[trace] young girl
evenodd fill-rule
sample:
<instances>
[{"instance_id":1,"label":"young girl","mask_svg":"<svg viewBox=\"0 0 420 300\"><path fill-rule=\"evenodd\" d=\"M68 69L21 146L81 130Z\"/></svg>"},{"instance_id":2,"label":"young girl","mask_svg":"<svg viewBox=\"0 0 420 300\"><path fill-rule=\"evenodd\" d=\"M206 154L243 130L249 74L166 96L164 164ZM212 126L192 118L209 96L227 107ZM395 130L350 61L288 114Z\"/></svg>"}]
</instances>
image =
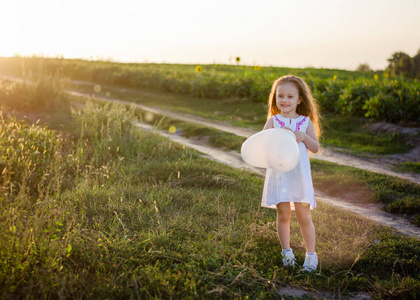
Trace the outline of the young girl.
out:
<instances>
[{"instance_id":1,"label":"young girl","mask_svg":"<svg viewBox=\"0 0 420 300\"><path fill-rule=\"evenodd\" d=\"M309 271L316 270L318 260L315 250L315 231L309 210L316 207L308 153L307 149L315 154L319 149L318 137L320 136L319 114L317 105L307 84L299 77L288 75L280 78L273 83L268 102L268 117L264 129L275 128L280 128L293 131L300 150L300 159L298 165L292 170L288 172L282 172L272 169L267 169L264 186L262 201L262 206L277 209L277 228L282 250L284 266L294 266L295 259L290 244L290 225L291 211L295 210L296 215L306 247L306 255L302 270Z\"/></svg>"}]
</instances>

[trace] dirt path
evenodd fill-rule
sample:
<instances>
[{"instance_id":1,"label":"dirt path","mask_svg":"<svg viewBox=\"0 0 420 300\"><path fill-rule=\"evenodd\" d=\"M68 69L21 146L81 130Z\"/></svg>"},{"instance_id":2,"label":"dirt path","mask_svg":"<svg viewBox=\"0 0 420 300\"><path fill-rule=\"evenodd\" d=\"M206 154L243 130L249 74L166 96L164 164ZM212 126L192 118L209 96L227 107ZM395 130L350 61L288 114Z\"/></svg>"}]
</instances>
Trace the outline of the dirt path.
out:
<instances>
[{"instance_id":1,"label":"dirt path","mask_svg":"<svg viewBox=\"0 0 420 300\"><path fill-rule=\"evenodd\" d=\"M385 155L380 158L361 158L348 154L335 151L330 148L323 148L316 154L311 154L311 157L322 160L366 170L369 171L398 177L420 184L420 174L410 173L401 173L391 170L392 165L397 162L414 161L419 161L420 157L420 143L417 143L416 147L406 154ZM146 105L115 99L99 97L94 98L99 100L116 102L127 105L134 105L138 108L149 112L166 116L187 122L191 122L247 138L258 132L250 129L233 126L225 122L218 122L193 115L175 112L167 109L156 107L151 107ZM71 91L67 92L72 95L82 97L87 95L82 93Z\"/></svg>"}]
</instances>

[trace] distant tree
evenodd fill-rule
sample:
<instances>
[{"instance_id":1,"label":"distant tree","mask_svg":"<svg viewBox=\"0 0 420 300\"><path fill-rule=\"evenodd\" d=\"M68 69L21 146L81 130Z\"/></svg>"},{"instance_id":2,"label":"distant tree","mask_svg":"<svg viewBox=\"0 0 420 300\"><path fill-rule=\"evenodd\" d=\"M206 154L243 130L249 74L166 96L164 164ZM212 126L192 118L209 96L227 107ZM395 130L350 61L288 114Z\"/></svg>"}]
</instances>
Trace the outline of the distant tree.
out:
<instances>
[{"instance_id":1,"label":"distant tree","mask_svg":"<svg viewBox=\"0 0 420 300\"><path fill-rule=\"evenodd\" d=\"M404 52L397 52L393 53L391 58L388 59L389 65L389 67L394 67L398 65L403 58L410 58L410 56Z\"/></svg>"},{"instance_id":2,"label":"distant tree","mask_svg":"<svg viewBox=\"0 0 420 300\"><path fill-rule=\"evenodd\" d=\"M403 52L395 52L390 59L388 59L389 64L387 69L391 75L395 76L412 77L412 66L411 57L407 54Z\"/></svg>"},{"instance_id":3,"label":"distant tree","mask_svg":"<svg viewBox=\"0 0 420 300\"><path fill-rule=\"evenodd\" d=\"M360 72L368 72L372 71L370 67L367 63L362 63L361 65L360 63L356 70Z\"/></svg>"},{"instance_id":4,"label":"distant tree","mask_svg":"<svg viewBox=\"0 0 420 300\"><path fill-rule=\"evenodd\" d=\"M412 72L414 76L412 77L420 79L420 48L416 55L412 58Z\"/></svg>"}]
</instances>

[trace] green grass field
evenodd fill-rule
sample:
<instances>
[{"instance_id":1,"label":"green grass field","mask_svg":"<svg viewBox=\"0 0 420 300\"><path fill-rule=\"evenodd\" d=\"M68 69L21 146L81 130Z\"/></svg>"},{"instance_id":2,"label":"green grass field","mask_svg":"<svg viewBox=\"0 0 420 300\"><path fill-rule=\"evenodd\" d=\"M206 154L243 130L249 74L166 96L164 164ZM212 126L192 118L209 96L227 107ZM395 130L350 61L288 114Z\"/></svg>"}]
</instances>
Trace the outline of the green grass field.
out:
<instances>
[{"instance_id":1,"label":"green grass field","mask_svg":"<svg viewBox=\"0 0 420 300\"><path fill-rule=\"evenodd\" d=\"M120 105L100 105L90 102L85 106L70 110L68 97L56 90L54 97L27 98L28 103L34 102L39 111L19 109L15 112L30 123L9 116L10 106L2 107L0 140L1 157L0 232L0 297L5 299L24 298L224 298L278 298L277 289L287 285L335 293L336 297L361 292L368 293L375 298L393 298L416 299L420 294L419 260L420 244L416 239L402 236L357 215L320 203L313 216L317 234L317 251L320 257L320 268L315 274L301 274L298 269L288 269L281 266L280 246L276 235L274 210L259 208L263 181L260 177L204 159L196 152L151 133L140 131L132 126L131 120L137 118L135 111ZM353 172L353 181L365 182L370 174L328 164L313 162L317 177L327 182L339 174L344 177ZM295 250L299 264L303 263L304 247L297 222L292 218L292 246ZM406 181L394 181L401 189L390 185L390 190L409 196L418 194L418 187L408 191ZM381 176L376 182L379 191L393 182ZM2 91L5 100L20 95L19 91ZM52 91L45 87L37 92L32 95L50 95ZM60 98L60 105L50 105L48 101L55 101ZM43 106L33 99L44 99ZM39 116L44 120L33 125Z\"/></svg>"}]
</instances>

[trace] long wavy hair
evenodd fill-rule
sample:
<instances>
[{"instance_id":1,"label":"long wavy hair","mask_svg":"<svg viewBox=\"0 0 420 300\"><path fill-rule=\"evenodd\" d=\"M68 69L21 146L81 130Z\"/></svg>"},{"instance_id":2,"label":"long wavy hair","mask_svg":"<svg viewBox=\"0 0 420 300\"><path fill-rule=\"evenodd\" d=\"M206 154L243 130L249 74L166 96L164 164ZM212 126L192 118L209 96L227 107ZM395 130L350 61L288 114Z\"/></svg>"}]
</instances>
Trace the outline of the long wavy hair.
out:
<instances>
[{"instance_id":1,"label":"long wavy hair","mask_svg":"<svg viewBox=\"0 0 420 300\"><path fill-rule=\"evenodd\" d=\"M287 75L281 77L275 81L272 86L268 101L268 109L267 120L273 116L279 114L281 114L281 110L277 107L276 102L276 94L277 88L280 84L289 83L293 83L298 90L299 95L301 102L297 107L296 111L299 115L308 116L311 120L314 125L315 131L318 138L320 137L322 132L320 122L320 117L319 110L317 102L313 97L310 87L299 77L292 75Z\"/></svg>"}]
</instances>

